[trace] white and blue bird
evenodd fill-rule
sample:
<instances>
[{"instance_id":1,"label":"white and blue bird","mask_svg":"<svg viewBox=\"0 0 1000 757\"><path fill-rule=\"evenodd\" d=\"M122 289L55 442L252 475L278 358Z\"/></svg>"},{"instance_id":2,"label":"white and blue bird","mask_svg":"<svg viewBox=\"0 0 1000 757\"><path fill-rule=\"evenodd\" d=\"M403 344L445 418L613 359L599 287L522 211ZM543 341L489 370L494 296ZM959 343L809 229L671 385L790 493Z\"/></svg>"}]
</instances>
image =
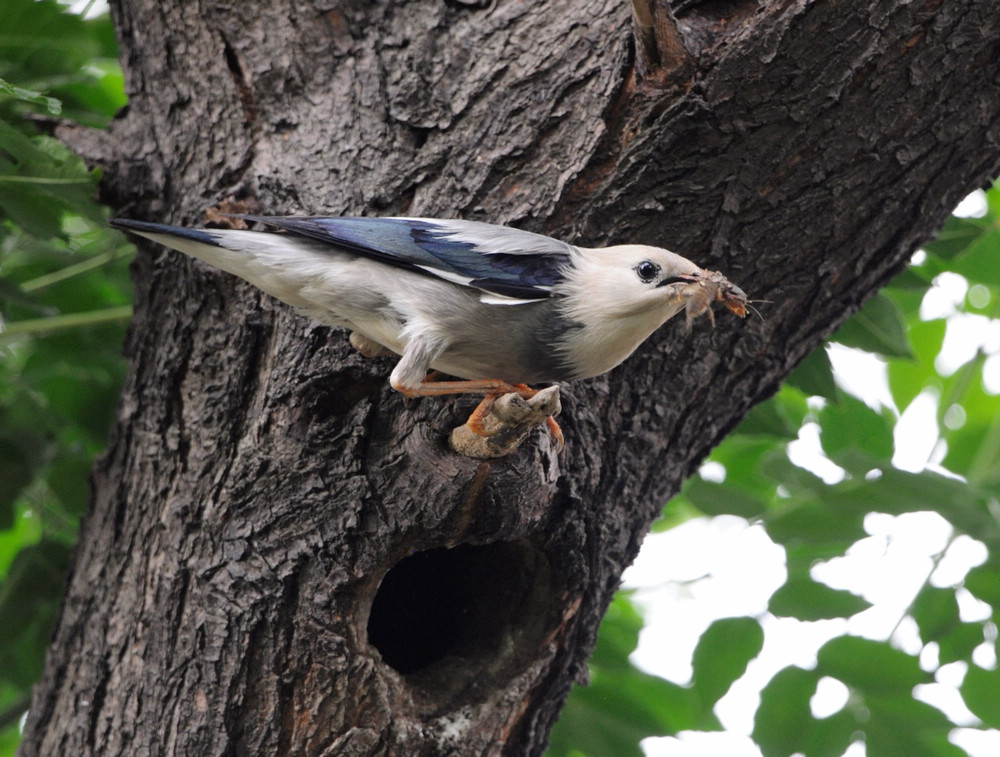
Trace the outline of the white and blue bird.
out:
<instances>
[{"instance_id":1,"label":"white and blue bird","mask_svg":"<svg viewBox=\"0 0 1000 757\"><path fill-rule=\"evenodd\" d=\"M184 253L237 276L322 323L351 330L351 343L366 356L392 353L401 357L390 375L391 386L409 397L477 392L487 398L468 425L478 433L493 398L508 391L531 397L530 384L565 382L597 376L617 366L666 321L685 309L689 323L718 300L742 318L746 315L747 296L718 272L709 271L666 249L634 243L601 248L579 247L535 233L480 222L423 218L317 217L238 216L276 228L281 232L232 229L193 229L119 218L112 225ZM430 371L461 379L457 381L431 380Z\"/></svg>"}]
</instances>

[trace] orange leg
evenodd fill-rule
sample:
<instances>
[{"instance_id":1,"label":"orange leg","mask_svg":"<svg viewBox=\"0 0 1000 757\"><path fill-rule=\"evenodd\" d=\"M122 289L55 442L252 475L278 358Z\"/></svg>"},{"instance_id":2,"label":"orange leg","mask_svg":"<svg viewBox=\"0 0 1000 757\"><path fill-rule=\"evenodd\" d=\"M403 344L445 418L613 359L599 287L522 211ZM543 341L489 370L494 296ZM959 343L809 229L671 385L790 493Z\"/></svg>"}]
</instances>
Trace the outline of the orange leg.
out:
<instances>
[{"instance_id":1,"label":"orange leg","mask_svg":"<svg viewBox=\"0 0 1000 757\"><path fill-rule=\"evenodd\" d=\"M407 397L432 396L440 396L454 394L494 394L498 396L504 394L514 392L527 399L537 392L523 384L513 385L498 379L483 379L479 380L431 381L424 380L418 387L398 389Z\"/></svg>"},{"instance_id":2,"label":"orange leg","mask_svg":"<svg viewBox=\"0 0 1000 757\"><path fill-rule=\"evenodd\" d=\"M491 393L486 395L466 421L466 423L473 432L480 436L485 437L490 435L483 425L485 418L489 415L493 408L495 401L500 395Z\"/></svg>"},{"instance_id":3,"label":"orange leg","mask_svg":"<svg viewBox=\"0 0 1000 757\"><path fill-rule=\"evenodd\" d=\"M547 427L556 445L556 452L561 451L564 445L564 436L558 423L553 416L549 416L546 420Z\"/></svg>"}]
</instances>

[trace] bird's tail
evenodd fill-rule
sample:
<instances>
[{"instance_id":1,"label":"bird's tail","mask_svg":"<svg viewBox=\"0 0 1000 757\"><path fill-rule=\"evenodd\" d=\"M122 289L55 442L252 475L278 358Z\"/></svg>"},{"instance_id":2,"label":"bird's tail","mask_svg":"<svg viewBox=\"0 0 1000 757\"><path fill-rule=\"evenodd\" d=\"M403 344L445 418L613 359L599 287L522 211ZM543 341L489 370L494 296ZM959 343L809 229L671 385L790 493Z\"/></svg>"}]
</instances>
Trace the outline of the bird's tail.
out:
<instances>
[{"instance_id":1,"label":"bird's tail","mask_svg":"<svg viewBox=\"0 0 1000 757\"><path fill-rule=\"evenodd\" d=\"M331 247L296 235L225 229L193 229L131 219L115 219L110 222L111 226L143 237L203 261L215 267L242 278L266 292L294 306L305 307L309 305L300 295L301 288L330 262Z\"/></svg>"}]
</instances>

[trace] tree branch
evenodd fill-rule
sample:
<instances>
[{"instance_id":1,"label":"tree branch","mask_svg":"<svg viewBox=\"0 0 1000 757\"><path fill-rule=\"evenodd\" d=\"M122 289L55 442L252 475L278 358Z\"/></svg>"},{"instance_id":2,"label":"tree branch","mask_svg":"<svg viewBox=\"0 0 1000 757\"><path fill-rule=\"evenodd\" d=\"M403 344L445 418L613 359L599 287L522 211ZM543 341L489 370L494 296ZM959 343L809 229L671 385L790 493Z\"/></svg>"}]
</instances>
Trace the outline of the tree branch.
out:
<instances>
[{"instance_id":1,"label":"tree branch","mask_svg":"<svg viewBox=\"0 0 1000 757\"><path fill-rule=\"evenodd\" d=\"M640 79L655 76L659 81L682 80L693 72L695 62L688 52L668 0L632 0L632 18L636 43L637 67Z\"/></svg>"}]
</instances>

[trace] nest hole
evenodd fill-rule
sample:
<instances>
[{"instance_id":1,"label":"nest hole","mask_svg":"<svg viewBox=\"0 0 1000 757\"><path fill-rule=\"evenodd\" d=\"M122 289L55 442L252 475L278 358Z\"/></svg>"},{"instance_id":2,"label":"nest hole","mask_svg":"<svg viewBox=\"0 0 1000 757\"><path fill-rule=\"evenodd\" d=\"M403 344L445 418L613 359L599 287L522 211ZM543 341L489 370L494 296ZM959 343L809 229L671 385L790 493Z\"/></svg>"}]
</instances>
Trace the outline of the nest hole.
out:
<instances>
[{"instance_id":1,"label":"nest hole","mask_svg":"<svg viewBox=\"0 0 1000 757\"><path fill-rule=\"evenodd\" d=\"M543 552L527 541L429 549L399 560L385 575L374 597L367 626L368 642L380 652L384 663L423 688L446 688L454 691L475 680L482 682L483 676L513 675L525 658L533 657L545 632L552 588L550 565Z\"/></svg>"}]
</instances>

